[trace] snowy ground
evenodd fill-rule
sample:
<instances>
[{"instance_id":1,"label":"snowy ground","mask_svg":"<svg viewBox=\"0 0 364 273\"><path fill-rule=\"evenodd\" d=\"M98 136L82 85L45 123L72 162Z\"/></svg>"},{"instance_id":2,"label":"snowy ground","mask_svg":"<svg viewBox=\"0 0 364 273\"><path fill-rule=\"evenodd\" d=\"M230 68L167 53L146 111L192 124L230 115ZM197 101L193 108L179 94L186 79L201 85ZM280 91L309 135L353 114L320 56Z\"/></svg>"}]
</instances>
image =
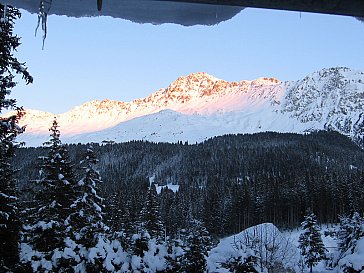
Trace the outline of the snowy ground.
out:
<instances>
[{"instance_id":1,"label":"snowy ground","mask_svg":"<svg viewBox=\"0 0 364 273\"><path fill-rule=\"evenodd\" d=\"M238 234L222 239L217 247L216 247L210 251L208 259L208 267L209 271L213 272L226 273L230 271L216 267L221 261L225 261L230 257L240 255L246 251L246 248L240 248L236 246L246 239L248 233L252 236L259 234L259 237L264 237L263 239L264 243L274 244L279 245L279 249L273 258L274 259L283 261L285 264L289 264L295 268L296 272L301 272L301 269L295 265L300 258L300 253L298 247L298 239L302 231L300 228L289 231L280 232L273 224L265 223L245 230ZM337 248L337 241L329 235L325 236L329 232L334 230L334 226L326 226L322 226L322 239L329 252L329 255L333 255ZM336 270L326 268L325 260L314 267L313 272L318 273L336 273ZM302 272L310 272L307 268Z\"/></svg>"},{"instance_id":2,"label":"snowy ground","mask_svg":"<svg viewBox=\"0 0 364 273\"><path fill-rule=\"evenodd\" d=\"M337 229L337 226L331 225L324 225L322 226L321 227L321 232L322 236L321 237L325 246L329 252L329 256L334 254L335 250L336 252L338 247L337 242L332 236L327 235L329 231L333 231L336 226ZM300 235L302 231L300 228L289 231L284 231L283 233L297 248L298 246L298 240ZM323 273L328 272L332 273L336 272L335 270L326 268L325 261L323 261L313 268L313 272L318 273ZM305 272L309 272L307 269Z\"/></svg>"}]
</instances>

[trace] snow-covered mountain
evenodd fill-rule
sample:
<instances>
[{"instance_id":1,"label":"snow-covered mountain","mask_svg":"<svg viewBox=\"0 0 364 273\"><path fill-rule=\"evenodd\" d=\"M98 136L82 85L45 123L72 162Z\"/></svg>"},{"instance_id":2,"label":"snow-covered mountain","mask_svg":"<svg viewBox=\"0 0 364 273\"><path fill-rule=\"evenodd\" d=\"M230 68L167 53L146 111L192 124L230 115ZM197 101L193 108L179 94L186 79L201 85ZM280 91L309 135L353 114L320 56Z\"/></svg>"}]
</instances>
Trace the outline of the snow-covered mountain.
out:
<instances>
[{"instance_id":1,"label":"snow-covered mountain","mask_svg":"<svg viewBox=\"0 0 364 273\"><path fill-rule=\"evenodd\" d=\"M57 117L64 142L73 143L112 141L119 142L133 140L146 140L162 142L175 142L180 141L199 142L214 136L232 133L252 133L266 131L291 132L301 133L313 130L329 129L339 131L362 144L364 133L364 72L339 67L320 70L296 82L282 82L274 78L260 78L252 81L228 82L204 73L196 73L179 78L167 87L161 89L147 97L129 102L107 100L99 101L95 100L76 107L65 113L59 115L28 109L20 124L28 126L26 132L19 137L19 141L25 141L28 146L37 146L48 139L48 130L54 117Z\"/></svg>"}]
</instances>

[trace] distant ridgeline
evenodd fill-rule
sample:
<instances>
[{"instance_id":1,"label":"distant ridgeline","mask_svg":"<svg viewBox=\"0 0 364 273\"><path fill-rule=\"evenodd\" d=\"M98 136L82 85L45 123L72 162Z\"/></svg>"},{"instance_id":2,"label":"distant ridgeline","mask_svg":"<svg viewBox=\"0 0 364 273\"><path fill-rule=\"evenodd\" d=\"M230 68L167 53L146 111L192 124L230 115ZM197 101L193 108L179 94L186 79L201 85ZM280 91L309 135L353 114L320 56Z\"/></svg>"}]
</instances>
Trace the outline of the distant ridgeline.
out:
<instances>
[{"instance_id":1,"label":"distant ridgeline","mask_svg":"<svg viewBox=\"0 0 364 273\"><path fill-rule=\"evenodd\" d=\"M111 226L121 226L126 203L130 221L136 221L137 216L142 208L150 180L159 185L178 184L180 189L176 192L165 189L158 195L162 217L168 233L174 234L185 225L186 215L192 212L194 218L202 220L211 234L219 237L235 233L258 223L271 222L281 227L293 227L298 226L308 208L312 208L321 223L338 222L338 215L348 214L353 211L363 212L364 204L364 151L354 144L346 137L335 132L321 131L305 135L285 133L261 133L249 135L228 135L214 138L199 144L178 143L176 144L135 141L120 144L94 145L95 152L100 161L98 167L104 182L102 186L108 210L106 216ZM23 148L18 150L15 159L15 164L19 170L19 186L24 187L29 181L37 178L39 161L37 157L48 153L44 148ZM69 145L70 154L74 162L78 162L85 145Z\"/></svg>"}]
</instances>

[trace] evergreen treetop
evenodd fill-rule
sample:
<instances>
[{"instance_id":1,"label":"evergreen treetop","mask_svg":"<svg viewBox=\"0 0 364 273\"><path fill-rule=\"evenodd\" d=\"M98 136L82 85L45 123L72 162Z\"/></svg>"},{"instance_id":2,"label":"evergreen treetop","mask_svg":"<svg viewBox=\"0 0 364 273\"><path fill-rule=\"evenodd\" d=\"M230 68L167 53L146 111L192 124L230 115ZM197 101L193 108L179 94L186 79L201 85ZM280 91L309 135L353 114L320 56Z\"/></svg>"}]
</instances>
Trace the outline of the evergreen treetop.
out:
<instances>
[{"instance_id":1,"label":"evergreen treetop","mask_svg":"<svg viewBox=\"0 0 364 273\"><path fill-rule=\"evenodd\" d=\"M60 133L58 123L56 119L54 119L52 126L49 130L51 131L50 140L45 142L45 146L49 148L48 156L40 158L44 161L41 167L42 178L38 182L44 189L39 193L44 199L52 200L51 205L46 200L46 204L50 205L50 209L54 209L63 208L58 212L61 212L61 219L66 220L70 210L71 210L71 206L76 194L74 187L76 180L73 168L69 156L68 151L65 145L63 145L60 139Z\"/></svg>"},{"instance_id":2,"label":"evergreen treetop","mask_svg":"<svg viewBox=\"0 0 364 273\"><path fill-rule=\"evenodd\" d=\"M305 264L310 268L310 272L312 272L312 268L316 265L322 260L326 258L326 253L327 251L322 241L320 231L321 231L320 227L317 223L316 216L313 212L309 212L304 218L304 220L301 225L303 231L299 238L299 249L300 249L305 261Z\"/></svg>"},{"instance_id":3,"label":"evergreen treetop","mask_svg":"<svg viewBox=\"0 0 364 273\"><path fill-rule=\"evenodd\" d=\"M38 265L41 267L48 264L52 271L62 272L70 269L75 261L67 256L66 258L61 254L69 247L67 243L74 233L74 229L69 220L69 216L74 212L72 204L76 197L75 186L75 176L72 165L69 158L68 151L62 143L60 139L60 133L56 119L54 119L50 132L50 140L44 144L49 150L48 155L41 158L43 162L41 166L40 179L36 181L34 189L34 204L33 208L29 210L28 223L24 228L24 234L25 242L32 251L33 259L37 259L43 261ZM38 268L32 270L43 270L48 268Z\"/></svg>"},{"instance_id":4,"label":"evergreen treetop","mask_svg":"<svg viewBox=\"0 0 364 273\"><path fill-rule=\"evenodd\" d=\"M340 227L338 235L339 239L339 247L342 255L348 254L352 254L356 245L357 241L362 237L364 237L364 218L360 216L359 212L354 212L352 217L344 216L339 216L340 223Z\"/></svg>"},{"instance_id":5,"label":"evergreen treetop","mask_svg":"<svg viewBox=\"0 0 364 273\"><path fill-rule=\"evenodd\" d=\"M103 216L102 216L104 207L103 202L103 198L98 195L98 188L102 181L100 173L94 168L98 161L94 152L92 145L89 145L84 155L84 159L80 161L80 165L83 172L81 177L75 187L76 193L77 196L72 205L74 213L70 216L70 220L75 227L77 236L76 241L83 244L84 246L88 247L96 245L97 241L97 236L104 233L108 228L103 222Z\"/></svg>"},{"instance_id":6,"label":"evergreen treetop","mask_svg":"<svg viewBox=\"0 0 364 273\"><path fill-rule=\"evenodd\" d=\"M141 212L141 226L152 238L156 238L159 242L164 240L164 225L161 218L159 201L157 193L155 184L151 183L147 196L144 207Z\"/></svg>"},{"instance_id":7,"label":"evergreen treetop","mask_svg":"<svg viewBox=\"0 0 364 273\"><path fill-rule=\"evenodd\" d=\"M185 272L192 273L198 273L205 272L207 264L206 259L208 255L208 252L211 248L211 238L208 231L204 226L202 222L194 219L190 222L190 226L188 230L187 241L187 246L185 255L183 263Z\"/></svg>"},{"instance_id":8,"label":"evergreen treetop","mask_svg":"<svg viewBox=\"0 0 364 273\"><path fill-rule=\"evenodd\" d=\"M0 268L7 270L15 269L18 261L18 244L20 225L20 220L18 214L18 204L16 184L14 177L14 171L11 165L11 161L15 153L16 142L15 137L23 131L17 124L21 116L21 108L16 106L16 100L7 98L11 91L17 84L14 80L16 74L21 75L27 84L31 83L33 79L28 72L24 64L19 62L13 55L20 43L20 38L13 34L13 29L15 20L21 17L20 11L14 7L6 5L0 3L0 114L5 110L16 110L16 114L11 115L7 117L0 117Z\"/></svg>"},{"instance_id":9,"label":"evergreen treetop","mask_svg":"<svg viewBox=\"0 0 364 273\"><path fill-rule=\"evenodd\" d=\"M5 109L16 109L16 99L7 99L6 96L10 94L12 88L14 88L17 84L14 80L16 74L20 74L27 84L32 83L33 79L27 70L24 63L20 63L17 58L13 56L13 53L20 44L20 38L13 33L14 21L20 18L21 14L19 10L12 6L0 4L0 77L0 114Z\"/></svg>"}]
</instances>

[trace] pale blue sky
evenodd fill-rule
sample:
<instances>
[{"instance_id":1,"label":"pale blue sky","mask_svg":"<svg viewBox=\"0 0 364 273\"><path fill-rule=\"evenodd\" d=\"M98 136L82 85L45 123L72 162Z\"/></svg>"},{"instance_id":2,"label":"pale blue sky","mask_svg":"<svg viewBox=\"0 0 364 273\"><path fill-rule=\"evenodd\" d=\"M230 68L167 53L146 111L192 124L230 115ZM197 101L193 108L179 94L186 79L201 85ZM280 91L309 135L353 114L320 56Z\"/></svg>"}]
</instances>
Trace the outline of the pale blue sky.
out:
<instances>
[{"instance_id":1,"label":"pale blue sky","mask_svg":"<svg viewBox=\"0 0 364 273\"><path fill-rule=\"evenodd\" d=\"M16 55L20 60L26 62L30 72L34 78L34 83L30 86L19 85L13 93L20 105L29 108L59 113L67 111L73 107L94 99L112 99L126 101L147 96L160 88L165 87L180 76L195 72L203 71L229 81L249 80L261 77L275 77L281 80L297 80L313 72L326 67L339 66L346 66L364 71L364 24L350 17L303 13L255 9L246 9L232 19L215 26L202 26L186 27L170 24L156 26L149 24L138 24L123 20L106 17L86 18L70 18L63 16L49 16L48 21L48 35L42 52L41 31L35 39L34 32L37 22L37 16L24 12L21 20L16 23L15 31L23 39Z\"/></svg>"}]
</instances>

